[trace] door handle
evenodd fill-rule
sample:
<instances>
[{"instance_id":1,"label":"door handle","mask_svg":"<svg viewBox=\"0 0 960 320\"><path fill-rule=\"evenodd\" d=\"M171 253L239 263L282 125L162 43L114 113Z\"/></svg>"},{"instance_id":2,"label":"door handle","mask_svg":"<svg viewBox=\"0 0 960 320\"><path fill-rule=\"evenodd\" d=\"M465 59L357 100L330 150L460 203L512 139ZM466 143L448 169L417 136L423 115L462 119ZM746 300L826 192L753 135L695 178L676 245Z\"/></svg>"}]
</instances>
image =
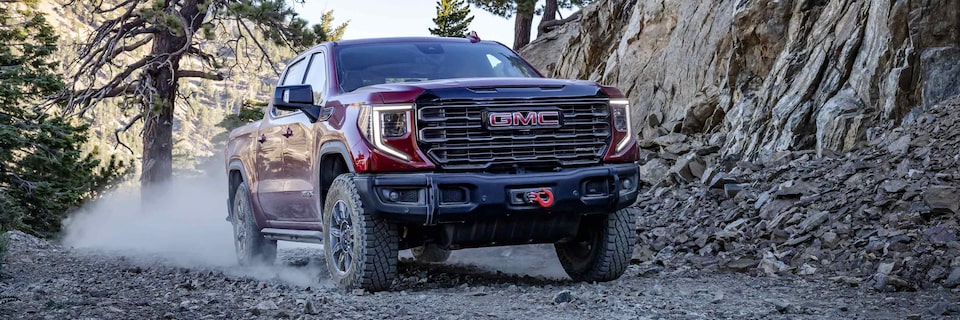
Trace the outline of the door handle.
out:
<instances>
[{"instance_id":1,"label":"door handle","mask_svg":"<svg viewBox=\"0 0 960 320\"><path fill-rule=\"evenodd\" d=\"M262 134L261 134L259 138L256 140L260 143L264 143L266 140L266 136Z\"/></svg>"},{"instance_id":2,"label":"door handle","mask_svg":"<svg viewBox=\"0 0 960 320\"><path fill-rule=\"evenodd\" d=\"M328 118L334 113L335 109L332 107L327 107L323 109L322 109L320 118L324 119Z\"/></svg>"},{"instance_id":3,"label":"door handle","mask_svg":"<svg viewBox=\"0 0 960 320\"><path fill-rule=\"evenodd\" d=\"M293 132L291 128L287 128L283 136L288 138L293 135Z\"/></svg>"}]
</instances>

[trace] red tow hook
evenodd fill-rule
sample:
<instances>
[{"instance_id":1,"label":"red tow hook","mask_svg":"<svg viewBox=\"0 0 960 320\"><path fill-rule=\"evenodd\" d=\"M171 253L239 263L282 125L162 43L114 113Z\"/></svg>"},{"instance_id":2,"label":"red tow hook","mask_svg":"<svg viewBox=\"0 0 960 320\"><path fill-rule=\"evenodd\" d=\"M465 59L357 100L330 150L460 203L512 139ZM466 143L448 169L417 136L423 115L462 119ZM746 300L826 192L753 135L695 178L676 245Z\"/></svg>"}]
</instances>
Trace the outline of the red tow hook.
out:
<instances>
[{"instance_id":1,"label":"red tow hook","mask_svg":"<svg viewBox=\"0 0 960 320\"><path fill-rule=\"evenodd\" d=\"M543 187L540 191L532 191L528 193L528 197L531 202L535 202L544 208L551 207L554 202L554 197L552 191Z\"/></svg>"}]
</instances>

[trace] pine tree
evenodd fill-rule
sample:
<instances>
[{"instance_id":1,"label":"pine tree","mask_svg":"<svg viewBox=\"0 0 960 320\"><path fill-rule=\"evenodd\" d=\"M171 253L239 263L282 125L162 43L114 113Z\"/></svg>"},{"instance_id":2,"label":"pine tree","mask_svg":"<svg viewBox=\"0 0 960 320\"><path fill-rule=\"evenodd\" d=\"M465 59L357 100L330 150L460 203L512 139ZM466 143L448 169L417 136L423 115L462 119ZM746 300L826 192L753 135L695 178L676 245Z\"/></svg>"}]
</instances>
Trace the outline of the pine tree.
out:
<instances>
[{"instance_id":1,"label":"pine tree","mask_svg":"<svg viewBox=\"0 0 960 320\"><path fill-rule=\"evenodd\" d=\"M82 204L85 199L94 196L123 172L121 163L110 161L103 166L97 158L97 150L84 154L82 148L87 139L88 126L75 124L75 119L54 116L37 107L44 99L56 93L64 87L64 83L55 70L59 64L48 61L57 50L57 36L42 15L31 9L16 9L17 5L29 8L30 0L17 0L13 6L0 7L0 50L0 230L20 229L33 234L44 236L52 235L60 230L61 222L68 212Z\"/></svg>"},{"instance_id":2,"label":"pine tree","mask_svg":"<svg viewBox=\"0 0 960 320\"><path fill-rule=\"evenodd\" d=\"M469 25L473 21L474 17L470 15L470 10L469 5L462 0L439 0L437 3L437 17L432 19L438 28L429 28L430 33L437 36L446 37L465 37L468 32Z\"/></svg>"},{"instance_id":3,"label":"pine tree","mask_svg":"<svg viewBox=\"0 0 960 320\"><path fill-rule=\"evenodd\" d=\"M146 200L151 199L151 188L169 181L173 173L173 129L175 105L184 100L178 95L181 82L198 79L222 81L226 78L222 58L217 51L198 45L201 39L211 37L215 26L225 24L235 24L237 37L220 41L227 46L242 43L251 43L260 49L266 58L276 53L269 52L269 42L299 50L342 34L345 23L335 28L331 26L332 16L324 13L325 22L312 27L294 11L288 0L127 0L118 5L99 1L88 2L93 6L90 11L106 19L79 47L77 60L69 66L70 87L58 96L58 100L68 102L66 112L82 116L92 108L112 98L123 98L139 109L126 124L143 122L142 141L141 192ZM195 70L180 63L191 59L203 61ZM270 58L263 59L278 75L281 70ZM134 62L124 62L131 58Z\"/></svg>"}]
</instances>

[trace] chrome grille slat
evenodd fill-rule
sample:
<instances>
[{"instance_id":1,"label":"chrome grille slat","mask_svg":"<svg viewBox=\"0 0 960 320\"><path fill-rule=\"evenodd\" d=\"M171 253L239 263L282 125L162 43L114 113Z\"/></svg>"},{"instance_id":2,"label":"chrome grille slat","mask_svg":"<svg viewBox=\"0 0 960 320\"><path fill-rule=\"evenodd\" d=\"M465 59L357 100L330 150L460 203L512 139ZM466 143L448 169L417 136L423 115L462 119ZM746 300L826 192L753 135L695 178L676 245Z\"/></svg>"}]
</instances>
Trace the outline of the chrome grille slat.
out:
<instances>
[{"instance_id":1,"label":"chrome grille slat","mask_svg":"<svg viewBox=\"0 0 960 320\"><path fill-rule=\"evenodd\" d=\"M509 99L487 100L449 100L418 102L417 111L418 143L421 149L443 170L474 170L495 167L562 166L584 166L599 163L612 136L609 120L608 100L604 98L578 98L568 99L513 100ZM499 111L521 111L540 107L560 108L564 125L560 128L545 128L522 130L486 130L482 124L482 111L489 109Z\"/></svg>"}]
</instances>

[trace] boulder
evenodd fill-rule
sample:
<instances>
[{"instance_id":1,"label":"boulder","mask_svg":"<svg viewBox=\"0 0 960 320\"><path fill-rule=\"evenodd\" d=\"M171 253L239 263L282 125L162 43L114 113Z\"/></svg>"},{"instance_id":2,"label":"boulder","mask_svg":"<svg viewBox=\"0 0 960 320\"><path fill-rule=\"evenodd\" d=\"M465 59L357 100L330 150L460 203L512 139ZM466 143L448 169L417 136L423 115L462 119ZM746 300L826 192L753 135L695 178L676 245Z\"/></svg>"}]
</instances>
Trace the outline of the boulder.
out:
<instances>
[{"instance_id":1,"label":"boulder","mask_svg":"<svg viewBox=\"0 0 960 320\"><path fill-rule=\"evenodd\" d=\"M936 185L938 186L932 186L923 192L923 198L926 205L930 208L931 212L938 214L957 214L960 210L960 200L957 188L949 186Z\"/></svg>"},{"instance_id":2,"label":"boulder","mask_svg":"<svg viewBox=\"0 0 960 320\"><path fill-rule=\"evenodd\" d=\"M644 164L639 167L639 179L644 182L650 185L656 185L666 177L670 169L661 159L654 159Z\"/></svg>"}]
</instances>

